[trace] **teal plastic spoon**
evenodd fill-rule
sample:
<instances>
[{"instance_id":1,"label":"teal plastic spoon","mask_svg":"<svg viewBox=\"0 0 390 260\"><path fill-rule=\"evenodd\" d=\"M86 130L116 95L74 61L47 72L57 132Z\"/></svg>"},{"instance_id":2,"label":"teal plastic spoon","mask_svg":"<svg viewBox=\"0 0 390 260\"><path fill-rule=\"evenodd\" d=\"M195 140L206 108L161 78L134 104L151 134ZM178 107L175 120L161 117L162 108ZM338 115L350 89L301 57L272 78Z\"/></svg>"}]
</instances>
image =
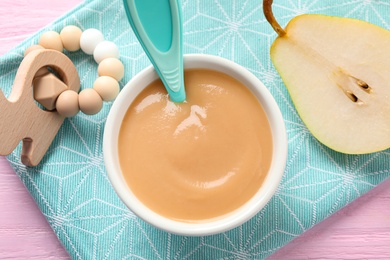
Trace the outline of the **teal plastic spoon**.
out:
<instances>
[{"instance_id":1,"label":"teal plastic spoon","mask_svg":"<svg viewBox=\"0 0 390 260\"><path fill-rule=\"evenodd\" d=\"M182 35L182 28L180 6L177 0L124 0L124 6L126 11L127 17L134 32L158 74L168 92L170 97L173 102L183 102L186 98L184 83L183 66Z\"/></svg>"}]
</instances>

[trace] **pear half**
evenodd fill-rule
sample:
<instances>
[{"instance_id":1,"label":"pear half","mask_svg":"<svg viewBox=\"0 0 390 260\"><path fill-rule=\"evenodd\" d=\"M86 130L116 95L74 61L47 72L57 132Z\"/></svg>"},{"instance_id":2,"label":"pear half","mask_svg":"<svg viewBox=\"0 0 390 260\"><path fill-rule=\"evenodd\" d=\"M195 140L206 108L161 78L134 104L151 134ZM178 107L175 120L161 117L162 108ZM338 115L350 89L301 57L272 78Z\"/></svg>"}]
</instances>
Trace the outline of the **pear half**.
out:
<instances>
[{"instance_id":1,"label":"pear half","mask_svg":"<svg viewBox=\"0 0 390 260\"><path fill-rule=\"evenodd\" d=\"M293 18L283 30L276 21L271 10L272 0L263 0L264 14L278 35L271 48L270 55L275 66L287 88L298 113L309 130L320 142L334 150L349 154L363 154L383 150L390 147L390 32L377 26L360 20L320 15L303 15Z\"/></svg>"}]
</instances>

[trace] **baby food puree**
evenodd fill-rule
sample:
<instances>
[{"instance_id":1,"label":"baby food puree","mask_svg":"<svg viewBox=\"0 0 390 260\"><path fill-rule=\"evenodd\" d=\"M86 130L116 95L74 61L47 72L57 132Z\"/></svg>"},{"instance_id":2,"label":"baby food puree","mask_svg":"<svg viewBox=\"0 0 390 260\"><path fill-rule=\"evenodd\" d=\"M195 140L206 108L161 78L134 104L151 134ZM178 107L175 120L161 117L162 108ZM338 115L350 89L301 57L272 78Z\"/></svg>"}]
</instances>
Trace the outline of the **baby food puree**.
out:
<instances>
[{"instance_id":1,"label":"baby food puree","mask_svg":"<svg viewBox=\"0 0 390 260\"><path fill-rule=\"evenodd\" d=\"M234 211L244 204L258 191L269 169L272 157L272 137L269 122L259 102L251 92L237 80L228 75L215 71L203 69L185 70L185 82L187 97L186 103L175 103L171 102L161 81L157 80L140 93L127 111L121 126L118 143L119 160L124 177L129 187L142 203L157 213L171 219L186 222L199 222L220 217Z\"/></svg>"}]
</instances>

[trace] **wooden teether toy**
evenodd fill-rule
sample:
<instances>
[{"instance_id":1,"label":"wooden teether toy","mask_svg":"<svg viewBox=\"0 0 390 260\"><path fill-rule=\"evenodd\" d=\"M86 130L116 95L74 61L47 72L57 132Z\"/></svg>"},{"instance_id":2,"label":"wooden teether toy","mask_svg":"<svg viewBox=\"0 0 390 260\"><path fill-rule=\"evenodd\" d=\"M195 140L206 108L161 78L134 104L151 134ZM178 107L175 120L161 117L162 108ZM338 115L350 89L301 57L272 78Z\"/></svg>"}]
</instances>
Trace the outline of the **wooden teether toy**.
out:
<instances>
[{"instance_id":1,"label":"wooden teether toy","mask_svg":"<svg viewBox=\"0 0 390 260\"><path fill-rule=\"evenodd\" d=\"M118 48L113 42L105 41L102 33L95 29L89 29L83 32L77 26L67 26L59 33L52 31L42 34L39 40L39 45L30 46L25 52L25 56L17 72L12 91L8 99L0 92L0 155L9 155L22 140L23 142L21 158L22 163L28 166L35 166L40 162L58 131L65 118L75 116L80 110L85 114L90 115L98 113L102 107L102 102L114 100L119 92L119 82L124 75L124 68L119 56ZM86 54L93 55L98 65L98 77L91 88L83 89L79 94L80 80L76 68L70 59L61 52L65 49L71 52L80 50L80 47ZM39 108L36 102L42 105L44 109Z\"/></svg>"},{"instance_id":2,"label":"wooden teether toy","mask_svg":"<svg viewBox=\"0 0 390 260\"><path fill-rule=\"evenodd\" d=\"M64 117L55 111L46 111L39 108L35 102L33 96L33 81L36 74L42 67L49 66L57 72L67 89L78 92L80 85L80 80L76 68L70 59L65 55L60 52L53 50L35 50L25 57L21 63L16 75L12 91L8 100L0 90L0 143L0 155L7 155L11 153L22 140L23 142L21 157L22 163L28 166L34 166L39 163L49 147L57 132L64 120Z\"/></svg>"},{"instance_id":3,"label":"wooden teether toy","mask_svg":"<svg viewBox=\"0 0 390 260\"><path fill-rule=\"evenodd\" d=\"M26 50L25 55L31 51L37 49L53 49L61 52L65 49L70 52L81 50L88 55L93 55L94 59L98 65L98 77L91 88L83 89L77 96L74 92L68 91L61 91L61 85L56 83L57 89L52 88L51 93L48 93L46 87L40 85L46 85L46 82L54 83L57 79L50 73L47 73L42 69L34 82L34 87L35 99L48 110L56 109L58 113L66 117L70 117L74 116L81 110L84 114L91 115L98 113L102 107L103 101L110 101L115 99L118 94L120 89L118 81L122 79L124 75L124 67L122 63L119 59L119 50L115 43L104 40L103 34L98 30L93 28L83 31L78 27L71 25L63 28L60 33L53 31L49 31L42 34L39 40L39 45L33 45Z\"/></svg>"}]
</instances>

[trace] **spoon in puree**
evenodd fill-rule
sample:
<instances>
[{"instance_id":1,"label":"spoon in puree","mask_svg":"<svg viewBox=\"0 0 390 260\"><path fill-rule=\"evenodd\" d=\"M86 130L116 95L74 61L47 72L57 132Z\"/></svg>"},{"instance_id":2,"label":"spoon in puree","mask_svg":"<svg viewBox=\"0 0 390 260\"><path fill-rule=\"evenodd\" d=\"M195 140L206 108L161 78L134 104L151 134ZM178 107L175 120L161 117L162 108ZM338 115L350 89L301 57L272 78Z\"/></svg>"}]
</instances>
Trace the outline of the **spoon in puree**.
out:
<instances>
[{"instance_id":1,"label":"spoon in puree","mask_svg":"<svg viewBox=\"0 0 390 260\"><path fill-rule=\"evenodd\" d=\"M182 28L180 6L178 0L162 0L158 1L152 0L124 0L124 5L129 22L135 34L158 74L164 85L172 101L178 103L186 101L186 96L184 84L183 65L182 36Z\"/></svg>"}]
</instances>

